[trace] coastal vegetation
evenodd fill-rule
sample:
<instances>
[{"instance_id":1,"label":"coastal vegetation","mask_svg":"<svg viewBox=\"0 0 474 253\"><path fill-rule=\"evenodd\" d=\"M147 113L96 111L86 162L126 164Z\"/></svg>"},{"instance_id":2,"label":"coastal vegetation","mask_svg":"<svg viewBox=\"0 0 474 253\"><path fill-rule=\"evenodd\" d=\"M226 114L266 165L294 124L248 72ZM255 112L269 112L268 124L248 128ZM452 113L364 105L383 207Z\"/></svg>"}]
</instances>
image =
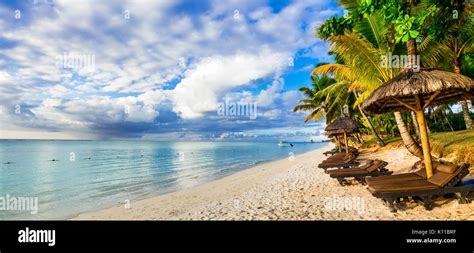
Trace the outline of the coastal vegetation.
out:
<instances>
[{"instance_id":1,"label":"coastal vegetation","mask_svg":"<svg viewBox=\"0 0 474 253\"><path fill-rule=\"evenodd\" d=\"M347 116L359 121L366 127L368 135L372 136L371 141L382 147L389 140L400 138L407 149L415 156L423 157L420 145L420 129L414 112L399 111L378 115L369 115L361 108L361 104L369 97L372 92L408 68L435 68L474 78L474 37L472 5L467 4L463 1L444 1L430 0L414 1L406 0L384 1L361 0L357 1L340 0L339 4L347 10L343 16L334 16L326 20L316 31L316 35L330 44L330 52L334 57L334 63L318 64L312 72L313 87L304 87L300 89L306 97L293 111L310 111L305 122L312 119L316 121L326 116L326 123L331 122L344 111L338 108L348 107ZM441 136L459 136L472 134L473 125L472 120L474 114L469 112L472 102L459 98L459 102L436 106L425 110L426 125L432 141L433 153L446 151L438 148L444 145Z\"/></svg>"},{"instance_id":2,"label":"coastal vegetation","mask_svg":"<svg viewBox=\"0 0 474 253\"><path fill-rule=\"evenodd\" d=\"M432 150L432 154L437 157L442 157L456 163L460 163L465 162L470 164L474 164L474 130L462 130L451 132L450 131L433 133L429 134L430 140L430 145ZM404 145L400 137L386 137L382 139L386 144L386 149L396 148ZM378 146L374 138L370 138L360 145L363 148L374 148Z\"/></svg>"}]
</instances>

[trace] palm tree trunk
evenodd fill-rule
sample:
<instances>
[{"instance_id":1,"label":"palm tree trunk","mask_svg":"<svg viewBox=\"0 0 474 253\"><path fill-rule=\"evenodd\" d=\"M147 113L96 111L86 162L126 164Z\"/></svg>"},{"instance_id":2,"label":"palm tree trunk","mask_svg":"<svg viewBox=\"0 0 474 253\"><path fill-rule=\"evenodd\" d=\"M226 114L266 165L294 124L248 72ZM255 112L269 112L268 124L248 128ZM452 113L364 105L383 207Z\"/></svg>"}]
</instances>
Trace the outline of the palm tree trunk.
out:
<instances>
[{"instance_id":1,"label":"palm tree trunk","mask_svg":"<svg viewBox=\"0 0 474 253\"><path fill-rule=\"evenodd\" d=\"M417 119L416 118L415 112L412 111L411 114L411 116L417 137L417 140L420 140L420 130Z\"/></svg>"},{"instance_id":2,"label":"palm tree trunk","mask_svg":"<svg viewBox=\"0 0 474 253\"><path fill-rule=\"evenodd\" d=\"M360 113L364 119L367 124L372 135L376 141L377 143L380 147L384 147L385 145L385 144L381 138L379 136L375 130L371 122L363 111L359 104L358 106L357 106L360 112Z\"/></svg>"},{"instance_id":3,"label":"palm tree trunk","mask_svg":"<svg viewBox=\"0 0 474 253\"><path fill-rule=\"evenodd\" d=\"M462 100L461 102L462 112L463 110L463 115L466 127L468 130L474 129L473 121L472 120L469 113L469 109L468 104L466 100Z\"/></svg>"},{"instance_id":4,"label":"palm tree trunk","mask_svg":"<svg viewBox=\"0 0 474 253\"><path fill-rule=\"evenodd\" d=\"M362 109L360 105L361 104L357 104L358 109L363 118L367 124L372 135L375 140L380 147L384 147L385 145L385 144L381 138L379 136L375 130L372 123L371 122L368 118L365 113ZM357 92L355 91L353 91L354 95L357 100L358 97Z\"/></svg>"},{"instance_id":5,"label":"palm tree trunk","mask_svg":"<svg viewBox=\"0 0 474 253\"><path fill-rule=\"evenodd\" d=\"M468 104L466 100L462 100L461 103L462 110L466 128L467 129L469 130L474 129L474 125L472 120L470 116ZM459 59L454 59L453 64L454 72L458 74L461 74L461 63Z\"/></svg>"},{"instance_id":6,"label":"palm tree trunk","mask_svg":"<svg viewBox=\"0 0 474 253\"><path fill-rule=\"evenodd\" d=\"M417 50L415 38L407 41L407 46L408 56L408 62L409 66L406 67L411 68L412 68L416 66L417 62L416 63Z\"/></svg>"},{"instance_id":7,"label":"palm tree trunk","mask_svg":"<svg viewBox=\"0 0 474 253\"><path fill-rule=\"evenodd\" d=\"M454 129L451 123L450 123L448 118L446 114L445 117L446 121L452 132L454 132Z\"/></svg>"},{"instance_id":8,"label":"palm tree trunk","mask_svg":"<svg viewBox=\"0 0 474 253\"><path fill-rule=\"evenodd\" d=\"M402 139L405 146L410 153L420 158L423 158L423 152L420 146L414 140L410 134L407 128L400 112L394 112L395 117L400 133Z\"/></svg>"},{"instance_id":9,"label":"palm tree trunk","mask_svg":"<svg viewBox=\"0 0 474 253\"><path fill-rule=\"evenodd\" d=\"M325 106L324 105L323 109L325 116L326 126L327 126L331 123L328 117L327 111L327 107Z\"/></svg>"},{"instance_id":10,"label":"palm tree trunk","mask_svg":"<svg viewBox=\"0 0 474 253\"><path fill-rule=\"evenodd\" d=\"M403 141L404 145L410 153L420 158L423 158L423 152L420 146L414 140L407 129L407 128L400 112L394 112L395 117L400 134ZM416 64L415 57L417 53L416 46L416 42L413 38L407 42L407 47L409 58L408 56L409 62L409 68L411 68Z\"/></svg>"}]
</instances>

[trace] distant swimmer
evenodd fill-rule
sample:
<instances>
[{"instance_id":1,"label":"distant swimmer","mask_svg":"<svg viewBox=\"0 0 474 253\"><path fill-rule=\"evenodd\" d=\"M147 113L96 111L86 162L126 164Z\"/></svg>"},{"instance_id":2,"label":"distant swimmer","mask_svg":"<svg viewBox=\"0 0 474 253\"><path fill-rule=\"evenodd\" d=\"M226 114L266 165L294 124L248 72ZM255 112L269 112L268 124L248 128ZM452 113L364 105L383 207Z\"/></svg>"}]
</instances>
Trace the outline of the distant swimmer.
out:
<instances>
[{"instance_id":1,"label":"distant swimmer","mask_svg":"<svg viewBox=\"0 0 474 253\"><path fill-rule=\"evenodd\" d=\"M12 162L5 162L7 163L3 163L6 164L12 164Z\"/></svg>"},{"instance_id":2,"label":"distant swimmer","mask_svg":"<svg viewBox=\"0 0 474 253\"><path fill-rule=\"evenodd\" d=\"M52 159L50 160L49 161L55 162L60 160L54 159Z\"/></svg>"}]
</instances>

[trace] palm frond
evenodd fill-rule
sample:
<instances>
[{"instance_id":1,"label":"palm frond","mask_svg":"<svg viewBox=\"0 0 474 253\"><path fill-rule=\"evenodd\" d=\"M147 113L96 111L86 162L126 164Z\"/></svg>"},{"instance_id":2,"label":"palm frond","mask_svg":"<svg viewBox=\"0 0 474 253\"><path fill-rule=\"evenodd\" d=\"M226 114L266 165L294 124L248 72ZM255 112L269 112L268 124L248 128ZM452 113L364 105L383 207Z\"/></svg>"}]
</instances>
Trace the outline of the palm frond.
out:
<instances>
[{"instance_id":1,"label":"palm frond","mask_svg":"<svg viewBox=\"0 0 474 253\"><path fill-rule=\"evenodd\" d=\"M299 90L301 92L306 96L309 97L313 97L314 95L314 94L313 90L307 87L300 87Z\"/></svg>"},{"instance_id":2,"label":"palm frond","mask_svg":"<svg viewBox=\"0 0 474 253\"><path fill-rule=\"evenodd\" d=\"M369 80L374 80L380 77L384 79L389 80L386 69L382 67L381 60L381 56L385 54L383 51L376 48L366 39L354 33L344 35L332 36L327 39L331 44L331 50L341 57L346 64L351 64L354 68L354 74L358 76L363 77Z\"/></svg>"},{"instance_id":3,"label":"palm frond","mask_svg":"<svg viewBox=\"0 0 474 253\"><path fill-rule=\"evenodd\" d=\"M382 15L382 11L376 11L371 15L362 20L361 22L357 23L354 29L358 32L364 35L367 40L376 47L381 48L387 47L386 46L383 41L388 31L388 27L385 20Z\"/></svg>"},{"instance_id":4,"label":"palm frond","mask_svg":"<svg viewBox=\"0 0 474 253\"><path fill-rule=\"evenodd\" d=\"M312 104L301 104L303 105L298 105L293 108L293 112L304 111L310 111L318 109L318 107L316 105Z\"/></svg>"},{"instance_id":5,"label":"palm frond","mask_svg":"<svg viewBox=\"0 0 474 253\"><path fill-rule=\"evenodd\" d=\"M314 119L312 120L317 121L323 118L324 116L324 114L322 110L320 109L312 111L308 116L307 114L307 118L306 116L304 123L307 123L309 120Z\"/></svg>"}]
</instances>

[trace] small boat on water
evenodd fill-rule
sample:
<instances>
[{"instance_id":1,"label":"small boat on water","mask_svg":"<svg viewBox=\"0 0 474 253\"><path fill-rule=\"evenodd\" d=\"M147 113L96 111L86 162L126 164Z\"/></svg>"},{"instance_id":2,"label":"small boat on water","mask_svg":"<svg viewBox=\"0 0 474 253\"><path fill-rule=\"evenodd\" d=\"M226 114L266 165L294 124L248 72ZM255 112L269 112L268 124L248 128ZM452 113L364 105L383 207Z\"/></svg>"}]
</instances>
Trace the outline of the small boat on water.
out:
<instances>
[{"instance_id":1,"label":"small boat on water","mask_svg":"<svg viewBox=\"0 0 474 253\"><path fill-rule=\"evenodd\" d=\"M293 147L293 144L289 143L285 141L280 141L278 144L279 147Z\"/></svg>"}]
</instances>

